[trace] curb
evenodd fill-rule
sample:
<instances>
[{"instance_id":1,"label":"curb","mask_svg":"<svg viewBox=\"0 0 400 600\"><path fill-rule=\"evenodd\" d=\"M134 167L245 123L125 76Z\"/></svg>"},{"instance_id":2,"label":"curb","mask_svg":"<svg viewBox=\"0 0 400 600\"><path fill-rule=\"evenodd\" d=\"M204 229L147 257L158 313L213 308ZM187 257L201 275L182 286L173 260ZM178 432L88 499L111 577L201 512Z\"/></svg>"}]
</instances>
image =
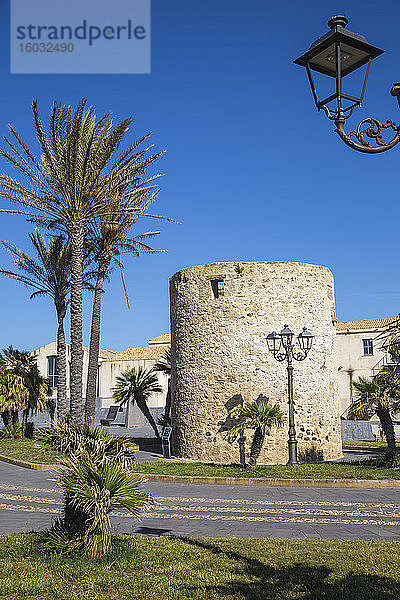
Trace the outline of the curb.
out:
<instances>
[{"instance_id":1,"label":"curb","mask_svg":"<svg viewBox=\"0 0 400 600\"><path fill-rule=\"evenodd\" d=\"M0 461L4 462L18 466L34 470L44 471L53 469L56 465L50 465L38 463L33 463L9 457L4 455L0 455Z\"/></svg>"},{"instance_id":2,"label":"curb","mask_svg":"<svg viewBox=\"0 0 400 600\"><path fill-rule=\"evenodd\" d=\"M367 480L345 479L291 479L269 478L244 478L222 477L186 476L161 475L135 472L147 481L160 481L172 483L207 484L212 485L236 485L282 487L304 487L308 488L312 487L335 488L373 488L400 489L400 480ZM29 469L42 471L51 470L57 465L49 465L37 463L33 463L0 455L0 461Z\"/></svg>"},{"instance_id":3,"label":"curb","mask_svg":"<svg viewBox=\"0 0 400 600\"><path fill-rule=\"evenodd\" d=\"M343 446L343 451L352 452L360 452L368 454L369 453L384 453L385 449L384 447L377 447L379 446L371 447L349 446Z\"/></svg>"},{"instance_id":4,"label":"curb","mask_svg":"<svg viewBox=\"0 0 400 600\"><path fill-rule=\"evenodd\" d=\"M137 472L138 475L142 476L148 481L161 481L174 483L204 484L221 485L235 485L285 487L304 487L349 488L389 488L400 489L400 480L367 480L345 479L290 479L268 478L244 478L222 477L182 476L150 474Z\"/></svg>"}]
</instances>

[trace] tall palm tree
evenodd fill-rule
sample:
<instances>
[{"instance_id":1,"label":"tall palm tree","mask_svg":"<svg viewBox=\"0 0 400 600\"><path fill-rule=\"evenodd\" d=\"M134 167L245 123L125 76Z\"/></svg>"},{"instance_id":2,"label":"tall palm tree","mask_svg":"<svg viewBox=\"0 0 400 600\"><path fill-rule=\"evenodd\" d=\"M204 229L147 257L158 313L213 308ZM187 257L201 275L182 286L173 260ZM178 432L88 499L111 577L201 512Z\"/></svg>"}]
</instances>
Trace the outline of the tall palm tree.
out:
<instances>
[{"instance_id":1,"label":"tall palm tree","mask_svg":"<svg viewBox=\"0 0 400 600\"><path fill-rule=\"evenodd\" d=\"M171 397L171 351L169 347L164 354L158 358L153 368L154 371L163 373L167 376L168 380L168 385L167 389L165 409L164 414L162 417L162 423L166 426L170 425Z\"/></svg>"},{"instance_id":2,"label":"tall palm tree","mask_svg":"<svg viewBox=\"0 0 400 600\"><path fill-rule=\"evenodd\" d=\"M1 269L0 274L16 280L34 290L30 297L31 299L38 296L47 295L53 300L56 311L58 325L57 330L57 414L58 418L65 416L67 407L66 401L67 387L66 366L67 366L65 333L64 328L64 321L69 301L71 266L71 247L62 236L49 237L48 246L40 233L36 229L35 233L30 233L29 237L36 252L37 260L34 259L10 242L4 241L0 243L14 256L14 265L20 272Z\"/></svg>"},{"instance_id":3,"label":"tall palm tree","mask_svg":"<svg viewBox=\"0 0 400 600\"><path fill-rule=\"evenodd\" d=\"M114 399L121 405L127 404L131 402L132 406L137 405L153 429L157 438L160 439L160 435L156 424L147 405L147 400L152 393L162 392L164 390L158 382L157 374L153 371L140 367L136 370L135 368L128 370L117 377L113 395Z\"/></svg>"},{"instance_id":4,"label":"tall palm tree","mask_svg":"<svg viewBox=\"0 0 400 600\"><path fill-rule=\"evenodd\" d=\"M88 227L99 215L107 213L107 200L116 196L122 187L125 198L129 196L131 188L135 188L136 183L137 143L130 146L114 159L115 154L133 120L129 118L115 125L110 114L105 115L97 121L93 108L87 108L85 98L75 108L55 102L51 108L49 124L46 128L41 118L36 99L32 104L35 133L41 150L38 159L10 124L11 139L6 139L7 149L0 149L0 155L19 171L24 182L28 180L29 186L4 174L0 176L0 195L18 204L22 205L23 209L14 210L6 209L2 211L26 216L29 221L61 230L68 235L71 245L71 364L70 407L72 419L77 422L83 421L83 397L82 297L84 242Z\"/></svg>"},{"instance_id":5,"label":"tall palm tree","mask_svg":"<svg viewBox=\"0 0 400 600\"><path fill-rule=\"evenodd\" d=\"M361 377L352 383L356 393L357 399L355 404L352 408L353 412L369 410L376 413L379 419L383 432L385 436L389 453L394 454L396 451L396 441L392 415L399 408L399 390L394 388L390 373L387 371L382 371L372 380Z\"/></svg>"},{"instance_id":6,"label":"tall palm tree","mask_svg":"<svg viewBox=\"0 0 400 600\"><path fill-rule=\"evenodd\" d=\"M253 439L250 452L249 465L255 466L260 455L265 438L265 436L273 425L280 426L283 421L283 415L278 404L270 405L268 399L260 395L255 401L250 402L240 409L240 415L241 423L232 428L232 432L236 434L247 429L254 429Z\"/></svg>"},{"instance_id":7,"label":"tall palm tree","mask_svg":"<svg viewBox=\"0 0 400 600\"><path fill-rule=\"evenodd\" d=\"M127 237L128 232L139 216L140 210L145 211L149 202L154 196L149 189L139 189L128 200L122 201L120 196L116 197L109 205L108 213L95 220L89 230L87 238L87 244L94 257L97 267L93 304L86 394L85 419L87 420L95 417L95 413L100 337L101 315L101 301L105 280L108 276L113 262L119 265L123 279L121 258L125 252L137 257L142 252L153 253L158 252L143 241L160 233L161 232L148 232L132 238ZM137 209L133 212L125 209L133 206Z\"/></svg>"}]
</instances>

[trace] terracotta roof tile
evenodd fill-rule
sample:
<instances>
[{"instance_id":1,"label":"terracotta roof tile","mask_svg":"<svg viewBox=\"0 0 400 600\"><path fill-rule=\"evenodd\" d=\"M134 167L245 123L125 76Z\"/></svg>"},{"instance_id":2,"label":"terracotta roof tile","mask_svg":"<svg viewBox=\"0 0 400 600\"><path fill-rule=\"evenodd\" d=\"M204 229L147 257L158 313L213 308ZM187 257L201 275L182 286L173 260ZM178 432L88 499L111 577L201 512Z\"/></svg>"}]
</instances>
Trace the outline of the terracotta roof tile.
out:
<instances>
[{"instance_id":1,"label":"terracotta roof tile","mask_svg":"<svg viewBox=\"0 0 400 600\"><path fill-rule=\"evenodd\" d=\"M110 358L118 353L118 351L113 351L104 349L100 349L99 352L99 357L102 358L106 359Z\"/></svg>"},{"instance_id":2,"label":"terracotta roof tile","mask_svg":"<svg viewBox=\"0 0 400 600\"><path fill-rule=\"evenodd\" d=\"M150 340L149 341L149 345L154 345L158 343L166 343L170 344L171 340L171 334L169 333L164 333L166 334L162 334Z\"/></svg>"},{"instance_id":3,"label":"terracotta roof tile","mask_svg":"<svg viewBox=\"0 0 400 600\"><path fill-rule=\"evenodd\" d=\"M120 351L114 351L100 348L99 351L99 358L106 359L110 358L119 352ZM89 347L87 347L83 346L83 350L85 350L89 351ZM67 345L68 349L70 346L68 343Z\"/></svg>"},{"instance_id":4,"label":"terracotta roof tile","mask_svg":"<svg viewBox=\"0 0 400 600\"><path fill-rule=\"evenodd\" d=\"M129 348L112 356L108 361L149 360L153 360L159 358L165 352L166 348L158 346L153 347L135 348Z\"/></svg>"},{"instance_id":5,"label":"terracotta roof tile","mask_svg":"<svg viewBox=\"0 0 400 600\"><path fill-rule=\"evenodd\" d=\"M387 318L381 318L361 320L345 321L340 321L336 323L336 331L352 331L372 329L381 329L387 326L397 319L394 317Z\"/></svg>"}]
</instances>

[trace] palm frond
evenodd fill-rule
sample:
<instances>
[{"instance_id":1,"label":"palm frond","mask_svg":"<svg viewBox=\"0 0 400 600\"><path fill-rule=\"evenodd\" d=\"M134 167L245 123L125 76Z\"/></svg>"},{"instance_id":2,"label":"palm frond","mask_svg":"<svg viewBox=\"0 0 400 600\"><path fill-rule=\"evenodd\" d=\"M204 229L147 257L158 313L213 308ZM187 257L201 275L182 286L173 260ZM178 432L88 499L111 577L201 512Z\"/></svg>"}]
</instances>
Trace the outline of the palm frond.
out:
<instances>
[{"instance_id":1,"label":"palm frond","mask_svg":"<svg viewBox=\"0 0 400 600\"><path fill-rule=\"evenodd\" d=\"M266 397L261 397L256 400L245 404L240 410L239 418L241 419L241 423L232 428L232 433L236 434L245 429L259 429L264 433L272 426L280 426L283 421L283 415L278 404L271 405Z\"/></svg>"}]
</instances>

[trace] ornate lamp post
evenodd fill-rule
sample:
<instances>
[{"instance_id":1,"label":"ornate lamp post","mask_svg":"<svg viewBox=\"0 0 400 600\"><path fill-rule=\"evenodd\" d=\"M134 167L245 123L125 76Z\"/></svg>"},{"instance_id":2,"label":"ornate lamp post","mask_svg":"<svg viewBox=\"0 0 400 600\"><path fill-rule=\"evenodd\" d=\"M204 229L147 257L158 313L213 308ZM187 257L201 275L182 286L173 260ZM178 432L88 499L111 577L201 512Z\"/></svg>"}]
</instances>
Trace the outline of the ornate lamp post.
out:
<instances>
[{"instance_id":1,"label":"ornate lamp post","mask_svg":"<svg viewBox=\"0 0 400 600\"><path fill-rule=\"evenodd\" d=\"M288 446L289 456L288 465L293 466L298 464L297 457L297 443L294 419L293 377L293 370L292 359L299 361L303 361L311 348L314 336L304 326L302 331L297 337L297 341L293 341L294 334L286 324L279 335L274 331L267 336L267 343L269 351L273 352L274 358L279 362L287 361L288 393L289 417L289 433Z\"/></svg>"},{"instance_id":2,"label":"ornate lamp post","mask_svg":"<svg viewBox=\"0 0 400 600\"><path fill-rule=\"evenodd\" d=\"M345 121L350 117L356 107L361 107L372 60L379 56L384 51L369 44L364 37L346 29L348 22L347 18L341 15L335 15L327 22L331 30L313 43L307 52L293 62L305 67L313 96L318 111L323 109L327 117L335 123L336 131L344 142L353 149L361 152L373 154L383 152L392 148L400 141L400 126L388 119L384 124L374 118L369 117L362 120L354 131L347 134L344 129ZM347 75L360 68L366 65L366 71L361 93L356 96L344 93L342 87L342 79ZM324 99L319 100L313 76L312 70L334 78L335 82L333 93ZM395 132L394 137L386 143L381 136L384 128ZM392 85L391 94L397 98L400 106L400 82ZM374 147L366 138L374 141Z\"/></svg>"}]
</instances>

